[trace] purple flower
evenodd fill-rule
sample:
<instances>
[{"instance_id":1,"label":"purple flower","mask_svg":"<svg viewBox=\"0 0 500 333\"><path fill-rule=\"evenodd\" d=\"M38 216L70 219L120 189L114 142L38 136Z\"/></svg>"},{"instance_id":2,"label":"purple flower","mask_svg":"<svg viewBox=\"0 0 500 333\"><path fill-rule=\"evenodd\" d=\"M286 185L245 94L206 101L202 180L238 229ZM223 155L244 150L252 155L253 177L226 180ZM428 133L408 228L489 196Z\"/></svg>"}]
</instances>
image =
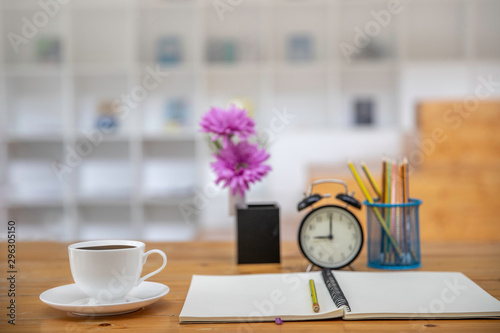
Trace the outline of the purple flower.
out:
<instances>
[{"instance_id":1,"label":"purple flower","mask_svg":"<svg viewBox=\"0 0 500 333\"><path fill-rule=\"evenodd\" d=\"M238 135L241 139L245 139L256 132L254 128L255 124L254 121L249 117L247 115L245 110L238 108L232 103L227 111L221 108L212 107L202 118L200 124L203 132L216 134L211 139L214 141L222 137L224 147L228 146L229 139L234 135Z\"/></svg>"},{"instance_id":2,"label":"purple flower","mask_svg":"<svg viewBox=\"0 0 500 333\"><path fill-rule=\"evenodd\" d=\"M259 149L257 145L250 144L246 141L242 141L236 144L229 141L227 146L221 149L216 155L216 162L210 164L217 175L216 184L223 182L224 187L229 186L233 195L238 192L243 196L245 191L249 189L249 184L254 183L261 180L272 168L268 165L262 163L269 158L269 154L263 149Z\"/></svg>"}]
</instances>

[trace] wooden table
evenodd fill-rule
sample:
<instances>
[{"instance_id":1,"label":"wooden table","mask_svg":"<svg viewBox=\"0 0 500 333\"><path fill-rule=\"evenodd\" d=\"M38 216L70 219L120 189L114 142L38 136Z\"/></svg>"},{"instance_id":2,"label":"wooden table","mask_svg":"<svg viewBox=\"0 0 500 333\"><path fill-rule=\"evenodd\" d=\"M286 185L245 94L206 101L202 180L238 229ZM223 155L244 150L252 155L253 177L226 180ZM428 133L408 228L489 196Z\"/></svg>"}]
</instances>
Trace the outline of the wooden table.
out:
<instances>
[{"instance_id":1,"label":"wooden table","mask_svg":"<svg viewBox=\"0 0 500 333\"><path fill-rule=\"evenodd\" d=\"M7 272L7 246L3 241L0 248L2 278L0 293L1 316L0 332L78 332L114 330L140 332L214 331L219 332L242 332L327 331L348 331L419 332L440 330L454 332L500 332L500 320L397 320L347 321L339 320L296 322L285 322L282 326L273 323L237 324L179 324L178 319L193 274L235 274L293 272L304 271L307 264L295 243L282 244L282 264L256 265L236 265L234 243L206 243L200 242L178 243L147 243L147 249L159 248L168 254L168 265L162 272L150 279L170 286L170 293L156 303L133 313L119 316L99 317L81 317L51 308L40 301L38 296L45 290L62 285L73 283L68 262L67 244L57 243L18 243L16 255L16 327L7 324L6 309L8 303L6 278ZM467 244L423 243L422 247L423 271L461 271L496 298L500 300L500 243L473 243ZM365 271L370 270L366 265L366 253L362 253L353 266L354 270ZM150 271L160 264L160 258L152 255L145 267L145 271Z\"/></svg>"}]
</instances>

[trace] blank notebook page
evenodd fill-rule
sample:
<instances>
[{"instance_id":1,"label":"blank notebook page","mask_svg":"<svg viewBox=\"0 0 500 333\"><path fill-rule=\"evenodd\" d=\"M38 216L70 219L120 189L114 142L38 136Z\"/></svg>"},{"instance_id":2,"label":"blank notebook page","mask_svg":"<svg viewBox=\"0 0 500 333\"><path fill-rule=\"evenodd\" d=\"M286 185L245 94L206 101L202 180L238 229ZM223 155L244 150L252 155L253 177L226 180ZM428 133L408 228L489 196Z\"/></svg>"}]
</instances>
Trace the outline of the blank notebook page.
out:
<instances>
[{"instance_id":1,"label":"blank notebook page","mask_svg":"<svg viewBox=\"0 0 500 333\"><path fill-rule=\"evenodd\" d=\"M334 271L334 275L350 304L351 312L345 315L347 320L351 314L354 320L355 315L372 314L381 314L380 317L389 318L389 314L407 314L417 319L420 313L438 317L449 317L447 313L451 314L500 311L500 302L490 295L471 280L461 273L453 272L392 272L383 273L361 272L350 272Z\"/></svg>"},{"instance_id":2,"label":"blank notebook page","mask_svg":"<svg viewBox=\"0 0 500 333\"><path fill-rule=\"evenodd\" d=\"M207 276L193 275L190 288L180 316L187 318L205 318L209 321L218 318L227 318L232 321L245 321L247 317L272 320L279 316L291 319L317 315L338 311L338 317L342 317L343 311L334 305L323 281L320 272L312 272L310 273L276 274L244 275L234 276ZM318 299L321 309L319 313L313 313L309 284L310 277L314 280L317 290Z\"/></svg>"}]
</instances>

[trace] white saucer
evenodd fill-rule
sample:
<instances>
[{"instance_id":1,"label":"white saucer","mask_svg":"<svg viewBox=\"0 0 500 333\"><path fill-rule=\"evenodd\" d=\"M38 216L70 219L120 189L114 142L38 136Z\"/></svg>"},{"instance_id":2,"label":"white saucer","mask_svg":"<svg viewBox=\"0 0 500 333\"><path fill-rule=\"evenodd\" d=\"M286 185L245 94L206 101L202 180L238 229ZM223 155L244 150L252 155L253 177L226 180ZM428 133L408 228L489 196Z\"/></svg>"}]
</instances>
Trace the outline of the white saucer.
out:
<instances>
[{"instance_id":1,"label":"white saucer","mask_svg":"<svg viewBox=\"0 0 500 333\"><path fill-rule=\"evenodd\" d=\"M78 288L75 283L58 287L43 292L40 296L40 300L50 306L57 309L71 312L78 315L91 316L96 316L117 315L132 312L151 304L157 301L169 292L169 287L160 283L145 281L138 286L132 289L125 297L126 301L121 303L111 304L89 304L89 297Z\"/></svg>"}]
</instances>

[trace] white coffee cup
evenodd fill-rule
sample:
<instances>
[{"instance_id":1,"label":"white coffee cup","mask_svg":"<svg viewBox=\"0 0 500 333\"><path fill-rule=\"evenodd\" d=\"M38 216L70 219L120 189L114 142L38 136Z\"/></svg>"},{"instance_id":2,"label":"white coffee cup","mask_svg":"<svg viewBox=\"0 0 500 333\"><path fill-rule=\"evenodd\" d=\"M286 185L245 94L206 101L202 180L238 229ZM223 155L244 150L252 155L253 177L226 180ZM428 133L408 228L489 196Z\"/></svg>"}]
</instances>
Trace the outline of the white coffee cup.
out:
<instances>
[{"instance_id":1,"label":"white coffee cup","mask_svg":"<svg viewBox=\"0 0 500 333\"><path fill-rule=\"evenodd\" d=\"M133 288L141 283L148 278L160 272L166 266L167 258L164 252L156 249L145 252L145 244L139 241L121 240L99 240L76 243L68 246L69 258L72 276L77 286L86 294L90 297L89 303L100 304L111 304L125 302L125 295ZM161 255L163 259L163 263L161 267L153 272L148 274L141 278L142 269L148 257L151 253L156 253Z\"/></svg>"}]
</instances>

